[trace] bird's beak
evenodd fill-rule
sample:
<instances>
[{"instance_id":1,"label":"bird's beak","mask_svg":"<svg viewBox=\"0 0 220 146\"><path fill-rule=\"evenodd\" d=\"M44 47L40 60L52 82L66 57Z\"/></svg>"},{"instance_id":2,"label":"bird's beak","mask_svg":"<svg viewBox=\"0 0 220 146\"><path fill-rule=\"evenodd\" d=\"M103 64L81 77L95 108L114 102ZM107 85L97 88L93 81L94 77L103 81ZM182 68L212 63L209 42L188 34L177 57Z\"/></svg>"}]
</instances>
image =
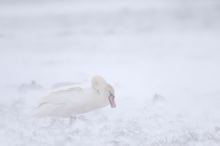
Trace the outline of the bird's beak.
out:
<instances>
[{"instance_id":1,"label":"bird's beak","mask_svg":"<svg viewBox=\"0 0 220 146\"><path fill-rule=\"evenodd\" d=\"M116 97L114 95L110 93L109 97L108 97L111 107L114 108L116 107L116 104L114 98Z\"/></svg>"}]
</instances>

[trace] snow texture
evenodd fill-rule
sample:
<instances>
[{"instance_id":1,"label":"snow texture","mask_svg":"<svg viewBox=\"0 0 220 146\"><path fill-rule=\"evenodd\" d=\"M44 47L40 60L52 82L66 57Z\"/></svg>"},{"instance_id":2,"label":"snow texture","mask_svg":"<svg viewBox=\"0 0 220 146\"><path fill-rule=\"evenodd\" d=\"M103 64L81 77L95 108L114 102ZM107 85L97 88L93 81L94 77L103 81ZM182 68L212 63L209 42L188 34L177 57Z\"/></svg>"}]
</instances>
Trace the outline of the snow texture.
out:
<instances>
[{"instance_id":1,"label":"snow texture","mask_svg":"<svg viewBox=\"0 0 220 146\"><path fill-rule=\"evenodd\" d=\"M220 2L216 0L191 0L93 0L66 0L62 1L42 0L7 0L0 0L0 67L1 71L0 78L0 145L5 146L123 146L220 146L220 36ZM117 109L112 109L108 107L78 116L71 126L68 119L35 119L32 114L37 105L40 98L56 88L66 85L80 85L89 86L90 78L96 74L104 76L108 82L114 86L116 94Z\"/></svg>"}]
</instances>

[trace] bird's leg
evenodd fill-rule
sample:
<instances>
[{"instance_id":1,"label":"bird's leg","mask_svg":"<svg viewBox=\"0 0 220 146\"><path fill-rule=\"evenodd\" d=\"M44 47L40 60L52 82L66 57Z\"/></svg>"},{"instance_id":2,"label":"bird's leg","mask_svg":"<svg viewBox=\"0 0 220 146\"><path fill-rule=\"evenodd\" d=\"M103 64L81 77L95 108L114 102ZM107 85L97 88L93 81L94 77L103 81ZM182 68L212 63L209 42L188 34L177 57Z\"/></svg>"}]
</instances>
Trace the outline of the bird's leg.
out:
<instances>
[{"instance_id":1,"label":"bird's leg","mask_svg":"<svg viewBox=\"0 0 220 146\"><path fill-rule=\"evenodd\" d=\"M70 116L69 121L69 125L73 125L71 124L77 119L76 116Z\"/></svg>"},{"instance_id":2,"label":"bird's leg","mask_svg":"<svg viewBox=\"0 0 220 146\"><path fill-rule=\"evenodd\" d=\"M48 127L52 128L56 123L56 119L52 118L48 119L49 121L48 120L49 124Z\"/></svg>"},{"instance_id":3,"label":"bird's leg","mask_svg":"<svg viewBox=\"0 0 220 146\"><path fill-rule=\"evenodd\" d=\"M84 122L87 122L88 121L85 117L81 115L81 116L78 117L78 119Z\"/></svg>"}]
</instances>

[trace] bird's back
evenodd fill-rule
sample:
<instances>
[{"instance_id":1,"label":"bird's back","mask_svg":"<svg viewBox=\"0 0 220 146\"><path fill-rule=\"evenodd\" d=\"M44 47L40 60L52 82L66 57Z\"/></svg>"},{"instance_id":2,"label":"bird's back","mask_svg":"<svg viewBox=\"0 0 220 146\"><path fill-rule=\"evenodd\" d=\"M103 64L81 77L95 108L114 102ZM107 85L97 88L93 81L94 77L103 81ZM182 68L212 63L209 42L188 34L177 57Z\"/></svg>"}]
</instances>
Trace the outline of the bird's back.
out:
<instances>
[{"instance_id":1,"label":"bird's back","mask_svg":"<svg viewBox=\"0 0 220 146\"><path fill-rule=\"evenodd\" d=\"M35 115L39 116L37 117L52 116L61 116L65 117L70 116L72 115L86 112L93 108L95 105L96 107L94 100L98 94L94 92L94 91L90 89L86 89L84 90L80 88L76 87L78 88L70 88L65 90L61 90L53 92L47 96L42 99Z\"/></svg>"}]
</instances>

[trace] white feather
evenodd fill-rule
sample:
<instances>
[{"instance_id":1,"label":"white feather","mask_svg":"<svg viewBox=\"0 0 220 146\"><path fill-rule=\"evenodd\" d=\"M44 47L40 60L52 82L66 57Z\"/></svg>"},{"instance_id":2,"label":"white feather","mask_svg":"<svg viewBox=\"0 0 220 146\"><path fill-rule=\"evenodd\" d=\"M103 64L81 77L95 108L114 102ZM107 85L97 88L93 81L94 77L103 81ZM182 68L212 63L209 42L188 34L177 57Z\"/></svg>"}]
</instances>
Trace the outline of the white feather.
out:
<instances>
[{"instance_id":1,"label":"white feather","mask_svg":"<svg viewBox=\"0 0 220 146\"><path fill-rule=\"evenodd\" d=\"M42 98L37 109L36 110L34 115L37 117L68 117L83 113L88 112L95 109L103 107L109 104L108 98L105 93L107 92L108 88L104 88L110 85L106 83L104 79L98 76L97 78L97 76L92 79L92 86L91 88L83 89L79 87L70 88L56 91L52 92L47 96Z\"/></svg>"}]
</instances>

